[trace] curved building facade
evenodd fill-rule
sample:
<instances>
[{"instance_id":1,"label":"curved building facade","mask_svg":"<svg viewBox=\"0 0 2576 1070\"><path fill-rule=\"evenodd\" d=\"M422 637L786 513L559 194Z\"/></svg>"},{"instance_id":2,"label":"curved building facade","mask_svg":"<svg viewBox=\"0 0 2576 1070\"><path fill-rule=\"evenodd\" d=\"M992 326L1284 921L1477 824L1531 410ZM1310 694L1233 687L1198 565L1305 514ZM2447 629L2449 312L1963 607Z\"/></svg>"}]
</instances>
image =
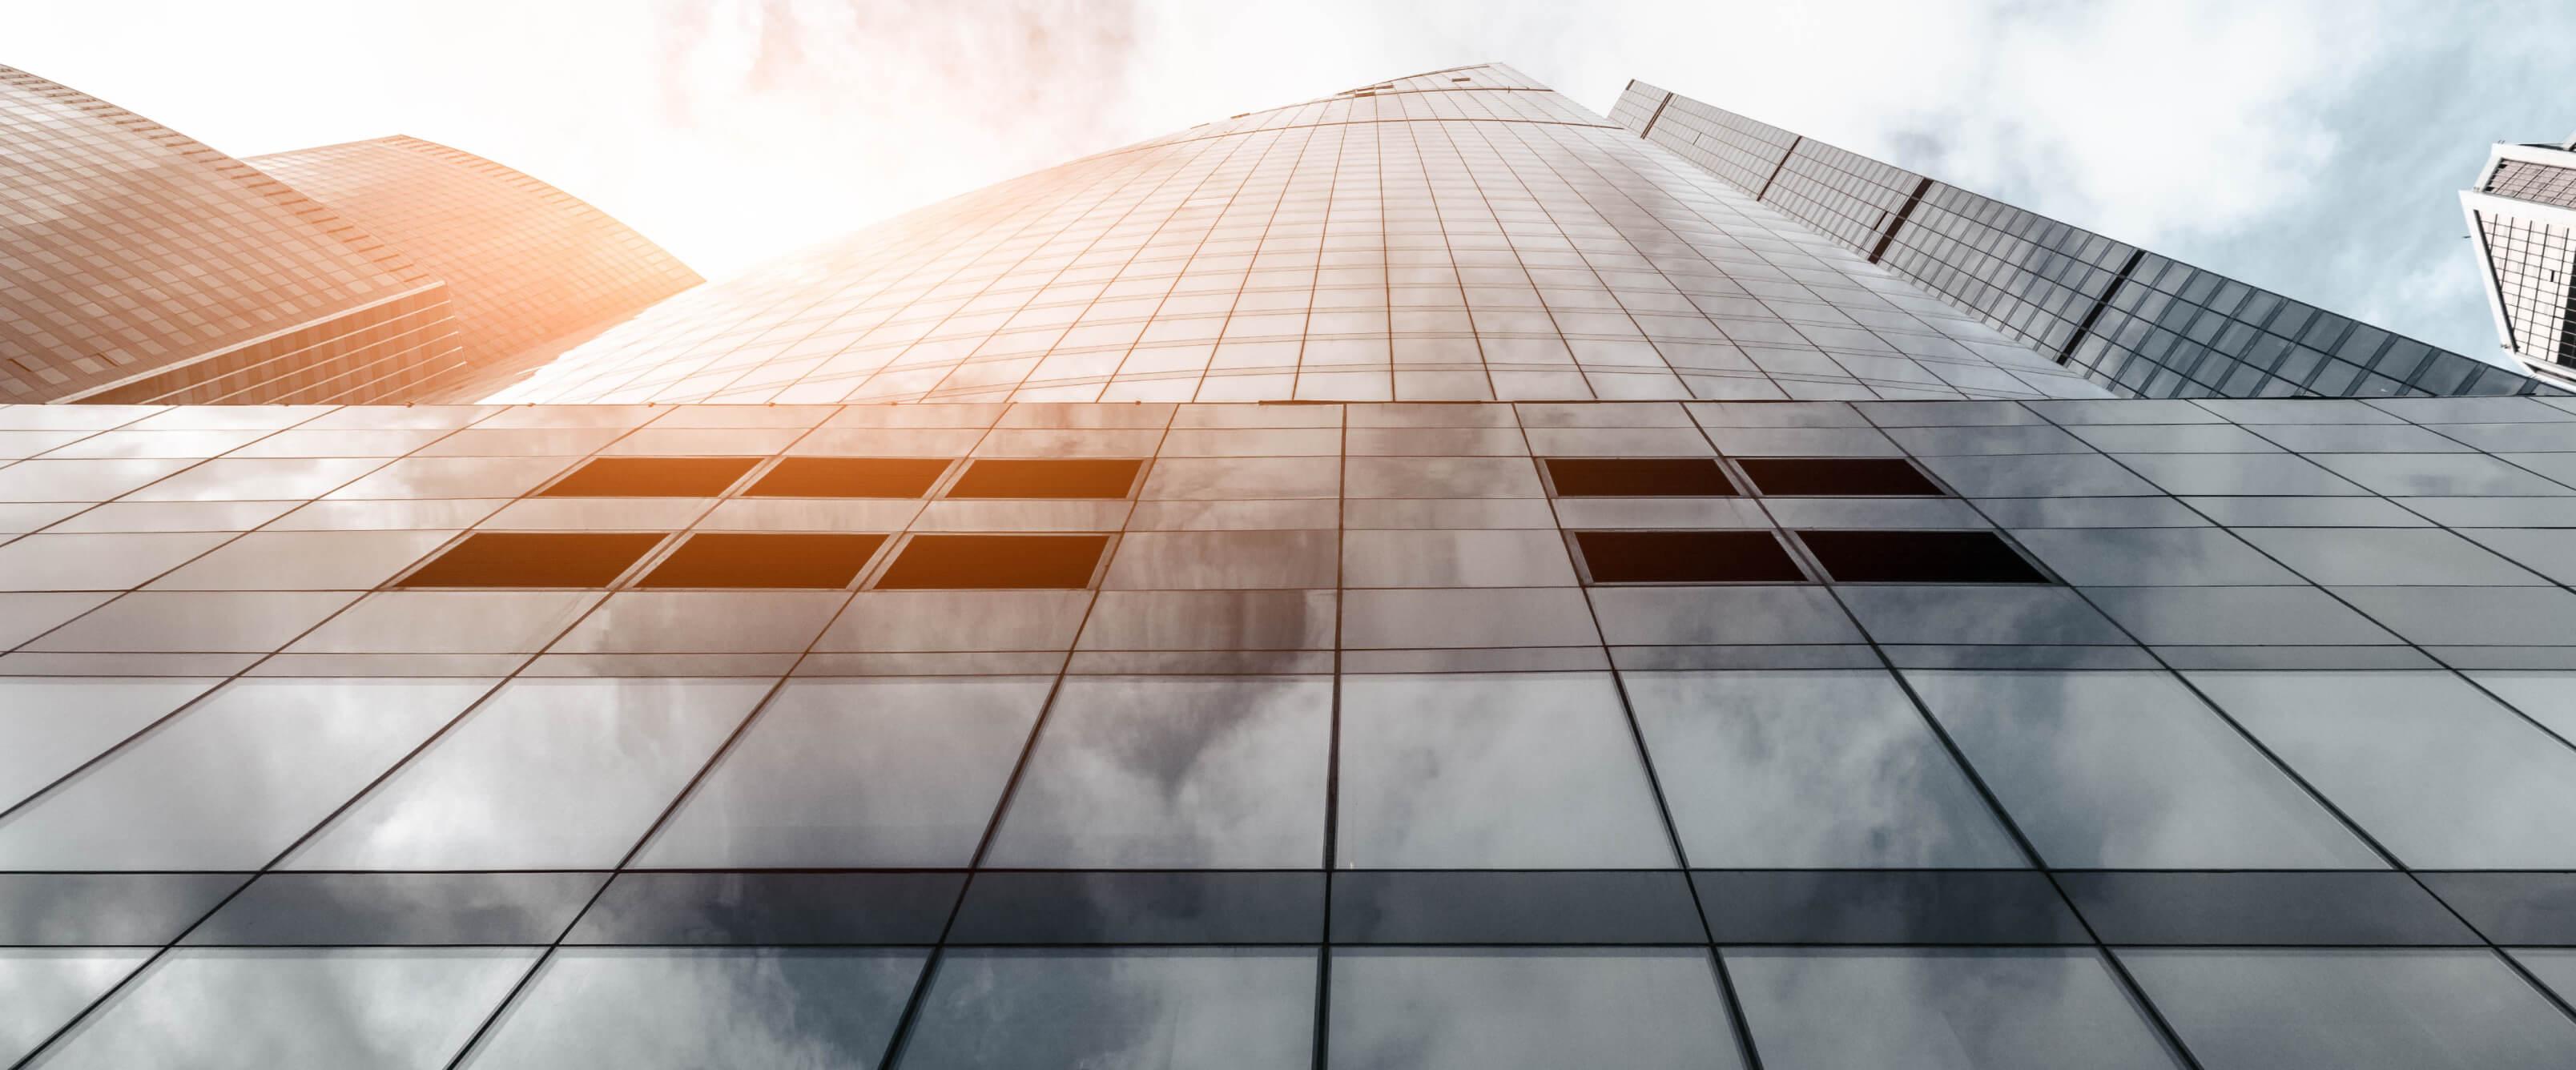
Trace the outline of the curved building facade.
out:
<instances>
[{"instance_id":1,"label":"curved building facade","mask_svg":"<svg viewBox=\"0 0 2576 1070\"><path fill-rule=\"evenodd\" d=\"M0 401L381 401L456 379L463 366L445 288L435 275L330 209L238 160L111 104L17 69L0 72L0 227Z\"/></svg>"},{"instance_id":2,"label":"curved building facade","mask_svg":"<svg viewBox=\"0 0 2576 1070\"><path fill-rule=\"evenodd\" d=\"M326 206L447 283L458 339L479 383L489 383L550 359L587 335L703 280L685 264L608 214L536 178L467 152L417 138L398 136L254 157L245 162Z\"/></svg>"}]
</instances>

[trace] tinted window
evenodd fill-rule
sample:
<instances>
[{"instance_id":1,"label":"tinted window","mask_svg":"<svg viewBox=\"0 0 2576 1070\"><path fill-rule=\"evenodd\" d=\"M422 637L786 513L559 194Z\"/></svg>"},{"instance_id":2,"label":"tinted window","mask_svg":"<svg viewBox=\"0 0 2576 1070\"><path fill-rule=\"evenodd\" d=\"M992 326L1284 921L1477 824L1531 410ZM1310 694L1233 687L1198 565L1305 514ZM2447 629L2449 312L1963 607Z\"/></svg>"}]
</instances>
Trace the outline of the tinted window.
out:
<instances>
[{"instance_id":1,"label":"tinted window","mask_svg":"<svg viewBox=\"0 0 2576 1070\"><path fill-rule=\"evenodd\" d=\"M1943 491L1909 462L1894 458L1845 458L1771 459L1749 458L1738 461L1759 492L1771 496L1842 496L1941 495Z\"/></svg>"},{"instance_id":2,"label":"tinted window","mask_svg":"<svg viewBox=\"0 0 2576 1070\"><path fill-rule=\"evenodd\" d=\"M1805 578L1774 535L1767 531L1590 531L1574 533L1594 583L1801 581Z\"/></svg>"},{"instance_id":3,"label":"tinted window","mask_svg":"<svg viewBox=\"0 0 2576 1070\"><path fill-rule=\"evenodd\" d=\"M1996 535L1981 531L1801 531L1797 535L1833 580L1841 582L2010 583L2046 583L2048 579Z\"/></svg>"},{"instance_id":4,"label":"tinted window","mask_svg":"<svg viewBox=\"0 0 2576 1070\"><path fill-rule=\"evenodd\" d=\"M607 457L594 459L537 495L552 497L708 497L721 494L761 459L749 457L668 458L664 457Z\"/></svg>"},{"instance_id":5,"label":"tinted window","mask_svg":"<svg viewBox=\"0 0 2576 1070\"><path fill-rule=\"evenodd\" d=\"M1713 459L1695 458L1638 459L1632 458L1551 458L1544 461L1558 497L1734 496L1740 493Z\"/></svg>"},{"instance_id":6,"label":"tinted window","mask_svg":"<svg viewBox=\"0 0 2576 1070\"><path fill-rule=\"evenodd\" d=\"M425 566L394 584L399 587L600 587L608 585L665 537L660 533L533 533L479 532L468 536Z\"/></svg>"},{"instance_id":7,"label":"tinted window","mask_svg":"<svg viewBox=\"0 0 2576 1070\"><path fill-rule=\"evenodd\" d=\"M1004 535L919 535L912 538L875 586L890 589L972 589L1039 588L1077 589L1087 587L1109 538L1105 534L1024 536Z\"/></svg>"}]
</instances>

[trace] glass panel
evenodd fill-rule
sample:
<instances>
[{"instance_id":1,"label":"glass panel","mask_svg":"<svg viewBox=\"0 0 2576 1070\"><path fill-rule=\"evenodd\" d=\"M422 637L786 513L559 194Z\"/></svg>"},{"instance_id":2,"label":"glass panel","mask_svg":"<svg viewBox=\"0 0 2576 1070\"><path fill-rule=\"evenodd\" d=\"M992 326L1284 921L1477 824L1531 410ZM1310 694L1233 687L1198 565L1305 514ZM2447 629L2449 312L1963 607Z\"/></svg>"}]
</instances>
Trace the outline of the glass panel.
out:
<instances>
[{"instance_id":1,"label":"glass panel","mask_svg":"<svg viewBox=\"0 0 2576 1070\"><path fill-rule=\"evenodd\" d=\"M1337 864L1344 868L1650 868L1676 865L1617 693L1606 674L1527 674L1523 675L1357 676L1344 681Z\"/></svg>"},{"instance_id":2,"label":"glass panel","mask_svg":"<svg viewBox=\"0 0 2576 1070\"><path fill-rule=\"evenodd\" d=\"M1703 949L1379 951L1341 950L1333 954L1328 1062L1337 1070L1482 1070L1608 1066L1639 1070L1742 1066L1742 1061L1708 951Z\"/></svg>"},{"instance_id":3,"label":"glass panel","mask_svg":"<svg viewBox=\"0 0 2576 1070\"><path fill-rule=\"evenodd\" d=\"M918 952L783 950L698 951L653 949L564 950L555 954L487 1040L464 1065L482 1070L509 1068L564 1068L831 1067L870 1068L879 1063L926 955Z\"/></svg>"},{"instance_id":4,"label":"glass panel","mask_svg":"<svg viewBox=\"0 0 2576 1070\"><path fill-rule=\"evenodd\" d=\"M2576 753L2453 675L2430 673L2204 673L2191 679L2292 768L2408 866L2432 869L2576 869Z\"/></svg>"},{"instance_id":5,"label":"glass panel","mask_svg":"<svg viewBox=\"0 0 2576 1070\"><path fill-rule=\"evenodd\" d=\"M2381 868L2377 856L2169 675L2150 673L1924 673L1907 677L2048 864L2070 868Z\"/></svg>"},{"instance_id":6,"label":"glass panel","mask_svg":"<svg viewBox=\"0 0 2576 1070\"><path fill-rule=\"evenodd\" d=\"M539 955L535 949L478 949L474 950L174 951L108 1005L95 1012L36 1064L54 1070L185 1065L193 1070L268 1070L283 1067L439 1068L453 1058Z\"/></svg>"},{"instance_id":7,"label":"glass panel","mask_svg":"<svg viewBox=\"0 0 2576 1070\"><path fill-rule=\"evenodd\" d=\"M42 870L242 870L259 869L489 688L488 681L364 680L360 681L262 680L235 683L0 822L0 868Z\"/></svg>"},{"instance_id":8,"label":"glass panel","mask_svg":"<svg viewBox=\"0 0 2576 1070\"><path fill-rule=\"evenodd\" d=\"M945 1070L952 1067L1223 1067L1244 1070L1285 1070L1310 1066L1314 1034L1315 954L1310 951L1218 949L1154 951L956 951L944 956L898 1065L906 1070Z\"/></svg>"},{"instance_id":9,"label":"glass panel","mask_svg":"<svg viewBox=\"0 0 2576 1070\"><path fill-rule=\"evenodd\" d=\"M953 867L969 862L1051 684L1042 679L796 682L781 691L641 855L641 865L656 867Z\"/></svg>"},{"instance_id":10,"label":"glass panel","mask_svg":"<svg viewBox=\"0 0 2576 1070\"><path fill-rule=\"evenodd\" d=\"M2404 951L2123 950L2118 956L2205 1070L2536 1070L2565 1067L2576 1046L2576 1025L2489 951Z\"/></svg>"},{"instance_id":11,"label":"glass panel","mask_svg":"<svg viewBox=\"0 0 2576 1070\"><path fill-rule=\"evenodd\" d=\"M207 690L214 680L67 680L17 679L0 681L0 737L9 741L0 751L0 808L12 806L154 720Z\"/></svg>"},{"instance_id":12,"label":"glass panel","mask_svg":"<svg viewBox=\"0 0 2576 1070\"><path fill-rule=\"evenodd\" d=\"M151 951L96 950L86 949L50 950L17 949L0 951L0 1063L14 1065L150 957Z\"/></svg>"},{"instance_id":13,"label":"glass panel","mask_svg":"<svg viewBox=\"0 0 2576 1070\"><path fill-rule=\"evenodd\" d=\"M1966 1070L2053 1070L2060 1067L2169 1068L2180 1065L2094 950L2014 949L1937 951L1731 949L1723 953L1747 1023L1767 1070L1855 1070L1872 1067Z\"/></svg>"},{"instance_id":14,"label":"glass panel","mask_svg":"<svg viewBox=\"0 0 2576 1070\"><path fill-rule=\"evenodd\" d=\"M1892 678L1876 672L1627 673L1626 686L1691 866L1702 868L1856 868L2015 867L2029 864Z\"/></svg>"},{"instance_id":15,"label":"glass panel","mask_svg":"<svg viewBox=\"0 0 2576 1070\"><path fill-rule=\"evenodd\" d=\"M766 682L658 680L522 680L505 689L465 722L349 809L289 861L295 869L499 869L608 868L618 864L770 685Z\"/></svg>"},{"instance_id":16,"label":"glass panel","mask_svg":"<svg viewBox=\"0 0 2576 1070\"><path fill-rule=\"evenodd\" d=\"M1107 868L1307 868L1321 865L1333 685L1327 680L1074 679L1064 684L993 846L989 864L1008 867Z\"/></svg>"}]
</instances>

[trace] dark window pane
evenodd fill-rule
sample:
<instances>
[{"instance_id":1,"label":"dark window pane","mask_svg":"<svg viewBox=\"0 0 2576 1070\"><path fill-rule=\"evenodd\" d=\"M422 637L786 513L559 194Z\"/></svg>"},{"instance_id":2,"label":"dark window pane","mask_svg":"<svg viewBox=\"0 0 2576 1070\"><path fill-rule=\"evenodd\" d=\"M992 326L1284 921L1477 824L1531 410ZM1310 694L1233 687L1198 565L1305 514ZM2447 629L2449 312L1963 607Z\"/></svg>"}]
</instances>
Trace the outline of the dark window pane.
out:
<instances>
[{"instance_id":1,"label":"dark window pane","mask_svg":"<svg viewBox=\"0 0 2576 1070\"><path fill-rule=\"evenodd\" d=\"M778 872L726 873L631 872L619 875L565 940L571 944L773 945L860 944L926 944L936 942L966 879L955 873L834 873Z\"/></svg>"},{"instance_id":2,"label":"dark window pane","mask_svg":"<svg viewBox=\"0 0 2576 1070\"><path fill-rule=\"evenodd\" d=\"M1026 588L1077 589L1087 587L1109 538L1105 534L1026 536L1002 535L917 535L910 540L876 586L883 589L981 589Z\"/></svg>"},{"instance_id":3,"label":"dark window pane","mask_svg":"<svg viewBox=\"0 0 2576 1070\"><path fill-rule=\"evenodd\" d=\"M271 873L260 879L187 936L190 945L251 946L545 944L564 930L606 881L604 873Z\"/></svg>"},{"instance_id":4,"label":"dark window pane","mask_svg":"<svg viewBox=\"0 0 2576 1070\"><path fill-rule=\"evenodd\" d=\"M2045 876L2031 871L1954 870L1950 871L1702 871L1692 874L1713 935L1719 943L1921 944L2064 944L2088 942L2085 930Z\"/></svg>"},{"instance_id":5,"label":"dark window pane","mask_svg":"<svg viewBox=\"0 0 2576 1070\"><path fill-rule=\"evenodd\" d=\"M1223 943L1227 944L1312 943L1322 934L1325 881L1321 873L1267 872L986 872L976 876L959 911L950 941L969 944Z\"/></svg>"},{"instance_id":6,"label":"dark window pane","mask_svg":"<svg viewBox=\"0 0 2576 1070\"><path fill-rule=\"evenodd\" d=\"M2079 872L2061 874L2058 881L2077 909L2106 943L2161 945L2473 945L2481 941L2410 875L2390 872L2208 872L2162 873Z\"/></svg>"},{"instance_id":7,"label":"dark window pane","mask_svg":"<svg viewBox=\"0 0 2576 1070\"><path fill-rule=\"evenodd\" d=\"M1590 531L1574 533L1594 583L1802 581L1806 579L1773 534L1767 531Z\"/></svg>"},{"instance_id":8,"label":"dark window pane","mask_svg":"<svg viewBox=\"0 0 2576 1070\"><path fill-rule=\"evenodd\" d=\"M1739 492L1712 458L1637 459L1633 458L1551 458L1544 460L1558 497L1736 496Z\"/></svg>"},{"instance_id":9,"label":"dark window pane","mask_svg":"<svg viewBox=\"0 0 2576 1070\"><path fill-rule=\"evenodd\" d=\"M609 584L663 539L663 533L518 533L478 532L467 537L424 567L394 584L399 587L601 587Z\"/></svg>"},{"instance_id":10,"label":"dark window pane","mask_svg":"<svg viewBox=\"0 0 2576 1070\"><path fill-rule=\"evenodd\" d=\"M743 492L745 496L830 498L835 497L922 497L951 464L947 459L812 457L789 457L780 462Z\"/></svg>"},{"instance_id":11,"label":"dark window pane","mask_svg":"<svg viewBox=\"0 0 2576 1070\"><path fill-rule=\"evenodd\" d=\"M876 534L704 533L693 535L638 584L643 587L739 588L841 588L850 583L887 537Z\"/></svg>"},{"instance_id":12,"label":"dark window pane","mask_svg":"<svg viewBox=\"0 0 2576 1070\"><path fill-rule=\"evenodd\" d=\"M1355 871L1338 874L1333 881L1332 939L1340 943L1451 944L1590 944L1701 943L1707 938L1684 875L1677 871L1477 872Z\"/></svg>"},{"instance_id":13,"label":"dark window pane","mask_svg":"<svg viewBox=\"0 0 2576 1070\"><path fill-rule=\"evenodd\" d=\"M973 461L948 493L948 497L975 498L1123 498L1130 492L1143 461L1135 459L987 459Z\"/></svg>"},{"instance_id":14,"label":"dark window pane","mask_svg":"<svg viewBox=\"0 0 2576 1070\"><path fill-rule=\"evenodd\" d=\"M709 497L719 495L761 459L749 457L672 458L668 457L609 457L594 459L555 484L539 492L538 496L563 497Z\"/></svg>"},{"instance_id":15,"label":"dark window pane","mask_svg":"<svg viewBox=\"0 0 2576 1070\"><path fill-rule=\"evenodd\" d=\"M1816 458L1808 459L1743 459L1739 462L1760 493L1773 496L1845 496L1942 495L1943 491L1909 462L1894 458Z\"/></svg>"},{"instance_id":16,"label":"dark window pane","mask_svg":"<svg viewBox=\"0 0 2576 1070\"><path fill-rule=\"evenodd\" d=\"M1836 582L2043 583L2048 580L1995 534L1979 531L1798 531L1798 536Z\"/></svg>"}]
</instances>

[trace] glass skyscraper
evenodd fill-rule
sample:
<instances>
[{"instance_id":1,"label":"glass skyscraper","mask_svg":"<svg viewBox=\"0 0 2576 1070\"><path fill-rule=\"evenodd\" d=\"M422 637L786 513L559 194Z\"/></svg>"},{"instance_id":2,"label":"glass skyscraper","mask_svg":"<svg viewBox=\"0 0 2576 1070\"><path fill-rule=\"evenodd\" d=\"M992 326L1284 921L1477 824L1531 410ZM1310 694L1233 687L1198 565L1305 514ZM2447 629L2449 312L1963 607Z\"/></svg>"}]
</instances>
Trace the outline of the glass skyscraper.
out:
<instances>
[{"instance_id":1,"label":"glass skyscraper","mask_svg":"<svg viewBox=\"0 0 2576 1070\"><path fill-rule=\"evenodd\" d=\"M2538 378L2562 385L2576 385L2576 137L2563 144L2499 144L2494 147L2475 187L2460 196L2482 264L2482 275L2502 344Z\"/></svg>"},{"instance_id":2,"label":"glass skyscraper","mask_svg":"<svg viewBox=\"0 0 2576 1070\"><path fill-rule=\"evenodd\" d=\"M2120 299L2047 351L2045 326L1801 215L1662 144L1676 108L1606 122L1503 66L1399 78L1090 158L945 203L740 279L679 293L477 404L0 407L0 843L0 1058L43 1067L1850 1067L2551 1068L2576 1047L2576 567L2576 399L2515 379L2489 397L2152 398L2080 351Z\"/></svg>"}]
</instances>

